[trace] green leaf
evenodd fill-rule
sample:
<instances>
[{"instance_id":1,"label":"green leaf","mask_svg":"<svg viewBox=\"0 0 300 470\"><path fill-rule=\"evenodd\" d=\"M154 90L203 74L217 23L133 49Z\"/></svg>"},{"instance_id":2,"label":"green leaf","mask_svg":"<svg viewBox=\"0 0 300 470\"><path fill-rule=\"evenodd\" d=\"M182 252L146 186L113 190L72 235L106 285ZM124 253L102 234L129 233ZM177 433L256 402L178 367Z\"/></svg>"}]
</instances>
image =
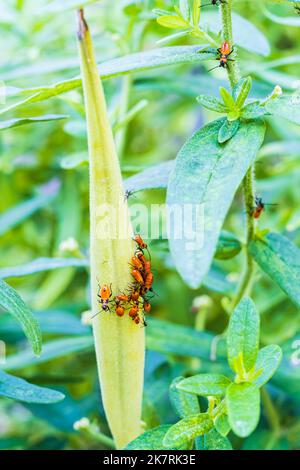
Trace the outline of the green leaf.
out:
<instances>
[{"instance_id":1,"label":"green leaf","mask_svg":"<svg viewBox=\"0 0 300 470\"><path fill-rule=\"evenodd\" d=\"M239 356L243 359L243 364L247 373L255 364L257 357L259 345L259 338L260 318L253 301L249 298L243 298L234 311L230 319L227 334L227 343L228 361L232 370L238 373L236 362Z\"/></svg>"},{"instance_id":2,"label":"green leaf","mask_svg":"<svg viewBox=\"0 0 300 470\"><path fill-rule=\"evenodd\" d=\"M232 13L233 41L234 45L239 46L253 53L259 54L263 56L268 56L270 53L270 46L267 38L253 23L234 12ZM205 11L205 16L203 16L202 28L208 27L209 30L217 34L222 30L222 25L221 18L216 8L216 11Z\"/></svg>"},{"instance_id":3,"label":"green leaf","mask_svg":"<svg viewBox=\"0 0 300 470\"><path fill-rule=\"evenodd\" d=\"M176 377L171 384L169 392L170 396L170 400L175 410L180 417L181 418L185 418L193 414L200 413L200 410L198 400L196 396L181 390L177 386L183 379L183 377Z\"/></svg>"},{"instance_id":4,"label":"green leaf","mask_svg":"<svg viewBox=\"0 0 300 470\"><path fill-rule=\"evenodd\" d=\"M220 87L219 90L222 98L226 107L230 110L234 110L236 109L236 105L234 100L232 96L225 87Z\"/></svg>"},{"instance_id":5,"label":"green leaf","mask_svg":"<svg viewBox=\"0 0 300 470\"><path fill-rule=\"evenodd\" d=\"M17 292L10 286L0 279L0 305L6 310L13 315L16 319L21 325L23 330L31 345L33 350L36 355L40 355L41 352L42 342L41 334L38 322L37 321L27 306Z\"/></svg>"},{"instance_id":6,"label":"green leaf","mask_svg":"<svg viewBox=\"0 0 300 470\"><path fill-rule=\"evenodd\" d=\"M217 417L214 422L215 427L219 434L223 435L221 436L226 436L230 431L231 428L228 420L228 416L226 414L222 414Z\"/></svg>"},{"instance_id":7,"label":"green leaf","mask_svg":"<svg viewBox=\"0 0 300 470\"><path fill-rule=\"evenodd\" d=\"M210 359L211 347L211 343L214 336L207 332L197 332L195 329L152 318L149 321L149 327L146 332L147 348L164 354L173 354L181 356L196 357L208 360ZM226 352L224 343L220 342L218 349L218 360L222 360L224 368L225 364ZM180 343L180 349L178 346Z\"/></svg>"},{"instance_id":8,"label":"green leaf","mask_svg":"<svg viewBox=\"0 0 300 470\"><path fill-rule=\"evenodd\" d=\"M229 232L223 230L218 241L217 248L215 254L215 258L218 259L225 260L230 259L240 253L242 246L240 240L233 234ZM1 274L1 269L0 272Z\"/></svg>"},{"instance_id":9,"label":"green leaf","mask_svg":"<svg viewBox=\"0 0 300 470\"><path fill-rule=\"evenodd\" d=\"M201 8L200 10L201 3L201 0L195 0L193 1L192 12L192 17L194 27L199 25L200 17Z\"/></svg>"},{"instance_id":10,"label":"green leaf","mask_svg":"<svg viewBox=\"0 0 300 470\"><path fill-rule=\"evenodd\" d=\"M193 288L198 288L208 271L216 249L222 226L235 194L243 179L249 167L254 161L264 137L265 127L262 122L241 123L237 133L224 145L218 144L218 132L226 120L222 118L207 125L191 137L184 145L177 156L175 167L170 176L167 193L167 202L170 212L169 237L170 249L175 266L186 283ZM177 232L178 228L172 221L172 205L176 208L193 207L199 218L192 218L188 222L195 233L183 233L179 238Z\"/></svg>"},{"instance_id":11,"label":"green leaf","mask_svg":"<svg viewBox=\"0 0 300 470\"><path fill-rule=\"evenodd\" d=\"M296 91L294 95L282 96L276 99L268 101L265 105L266 110L273 115L278 116L284 118L293 123L300 125L300 93Z\"/></svg>"},{"instance_id":12,"label":"green leaf","mask_svg":"<svg viewBox=\"0 0 300 470\"><path fill-rule=\"evenodd\" d=\"M136 53L110 60L99 65L98 70L102 79L107 79L134 72L139 72L154 69L160 67L181 64L191 64L215 58L215 50L207 50L207 46L173 46ZM81 77L75 77L52 85L22 90L17 94L26 95L31 94L26 98L7 107L0 110L0 114L29 104L42 101L80 87L81 85Z\"/></svg>"},{"instance_id":13,"label":"green leaf","mask_svg":"<svg viewBox=\"0 0 300 470\"><path fill-rule=\"evenodd\" d=\"M187 28L188 24L184 19L178 16L171 15L167 15L165 16L161 16L157 18L157 22L158 24L167 28L174 29Z\"/></svg>"},{"instance_id":14,"label":"green leaf","mask_svg":"<svg viewBox=\"0 0 300 470\"><path fill-rule=\"evenodd\" d=\"M93 336L79 336L81 337L59 339L48 342L43 345L43 354L37 358L33 356L30 350L27 349L17 353L8 357L3 368L6 370L14 370L23 368L29 366L42 364L52 360L58 358L83 351L90 350L93 348Z\"/></svg>"},{"instance_id":15,"label":"green leaf","mask_svg":"<svg viewBox=\"0 0 300 470\"><path fill-rule=\"evenodd\" d=\"M284 17L276 15L272 13L268 10L265 8L263 8L263 12L265 16L275 23L287 26L298 27L300 27L300 18L294 15L295 16L288 16ZM293 0L293 3L296 3L297 0Z\"/></svg>"},{"instance_id":16,"label":"green leaf","mask_svg":"<svg viewBox=\"0 0 300 470\"><path fill-rule=\"evenodd\" d=\"M179 10L183 16L187 21L190 21L191 11L190 4L189 0L179 0Z\"/></svg>"},{"instance_id":17,"label":"green leaf","mask_svg":"<svg viewBox=\"0 0 300 470\"><path fill-rule=\"evenodd\" d=\"M202 95L200 95L196 98L199 104L208 109L219 113L226 113L228 109L224 104L223 102L212 96Z\"/></svg>"},{"instance_id":18,"label":"green leaf","mask_svg":"<svg viewBox=\"0 0 300 470\"><path fill-rule=\"evenodd\" d=\"M261 105L259 101L258 101L247 104L241 111L241 117L248 120L258 118L268 114L265 107Z\"/></svg>"},{"instance_id":19,"label":"green leaf","mask_svg":"<svg viewBox=\"0 0 300 470\"><path fill-rule=\"evenodd\" d=\"M231 382L228 378L222 375L218 374L199 374L182 380L177 386L178 389L189 393L198 395L203 396L215 396L219 397L225 395L226 390L228 386Z\"/></svg>"},{"instance_id":20,"label":"green leaf","mask_svg":"<svg viewBox=\"0 0 300 470\"><path fill-rule=\"evenodd\" d=\"M250 250L251 254L260 267L286 294L299 308L300 306L300 250L287 238L279 234L271 233L266 236L264 240L256 239L250 244Z\"/></svg>"},{"instance_id":21,"label":"green leaf","mask_svg":"<svg viewBox=\"0 0 300 470\"><path fill-rule=\"evenodd\" d=\"M6 121L0 121L0 130L8 129L28 124L35 123L61 120L69 117L65 115L45 115L43 116L38 116L22 118L17 118Z\"/></svg>"},{"instance_id":22,"label":"green leaf","mask_svg":"<svg viewBox=\"0 0 300 470\"><path fill-rule=\"evenodd\" d=\"M9 209L0 216L0 235L4 234L4 233L13 228L20 223L25 220L38 210L48 205L57 197L60 187L59 181L54 179L40 188L40 194L17 205Z\"/></svg>"},{"instance_id":23,"label":"green leaf","mask_svg":"<svg viewBox=\"0 0 300 470\"><path fill-rule=\"evenodd\" d=\"M242 79L237 86L236 90L237 94L237 95L236 99L235 97L236 105L240 110L242 108L248 96L251 89L252 84L252 80L250 76L246 78Z\"/></svg>"},{"instance_id":24,"label":"green leaf","mask_svg":"<svg viewBox=\"0 0 300 470\"><path fill-rule=\"evenodd\" d=\"M232 446L231 443L228 438L223 436L219 434L217 430L213 428L209 433L205 434L203 438L203 450L216 450L225 451L232 450Z\"/></svg>"},{"instance_id":25,"label":"green leaf","mask_svg":"<svg viewBox=\"0 0 300 470\"><path fill-rule=\"evenodd\" d=\"M135 192L140 191L145 189L149 189L166 188L168 183L169 177L172 170L175 166L175 160L171 160L152 166L141 172L135 175L128 178L124 181L124 186L125 190Z\"/></svg>"},{"instance_id":26,"label":"green leaf","mask_svg":"<svg viewBox=\"0 0 300 470\"><path fill-rule=\"evenodd\" d=\"M213 422L207 413L203 413L190 416L178 422L169 429L166 434L163 441L163 445L168 448L172 448L184 445L185 443L194 439L198 436L205 434L213 427Z\"/></svg>"},{"instance_id":27,"label":"green leaf","mask_svg":"<svg viewBox=\"0 0 300 470\"><path fill-rule=\"evenodd\" d=\"M271 377L273 376L280 364L282 359L282 352L281 348L277 345L269 345L259 350L257 360L255 364L255 370L257 371L261 370L263 372L252 382L258 387L260 387L270 380Z\"/></svg>"},{"instance_id":28,"label":"green leaf","mask_svg":"<svg viewBox=\"0 0 300 470\"><path fill-rule=\"evenodd\" d=\"M142 434L138 437L129 443L125 448L125 450L164 450L166 449L163 444L163 440L166 433L171 427L170 425L161 425Z\"/></svg>"},{"instance_id":29,"label":"green leaf","mask_svg":"<svg viewBox=\"0 0 300 470\"><path fill-rule=\"evenodd\" d=\"M230 121L226 120L223 125L220 129L218 135L218 142L222 144L223 143L227 142L229 140L235 135L238 130L240 125L240 122L237 118L236 120Z\"/></svg>"},{"instance_id":30,"label":"green leaf","mask_svg":"<svg viewBox=\"0 0 300 470\"><path fill-rule=\"evenodd\" d=\"M236 434L240 437L245 437L252 433L258 424L260 413L260 394L259 390L255 385L247 383L237 384L233 383L227 388L226 400L229 422L235 434Z\"/></svg>"},{"instance_id":31,"label":"green leaf","mask_svg":"<svg viewBox=\"0 0 300 470\"><path fill-rule=\"evenodd\" d=\"M37 403L44 404L55 403L60 401L64 399L64 395L62 393L46 388L31 384L24 380L20 378L12 376L0 370L0 396L11 398L15 400L30 403Z\"/></svg>"},{"instance_id":32,"label":"green leaf","mask_svg":"<svg viewBox=\"0 0 300 470\"><path fill-rule=\"evenodd\" d=\"M89 266L89 262L87 259L75 258L38 258L28 263L17 266L12 267L8 267L0 269L0 278L6 278L19 277L34 274L40 272L50 271L63 268L70 267L83 267L85 268Z\"/></svg>"}]
</instances>

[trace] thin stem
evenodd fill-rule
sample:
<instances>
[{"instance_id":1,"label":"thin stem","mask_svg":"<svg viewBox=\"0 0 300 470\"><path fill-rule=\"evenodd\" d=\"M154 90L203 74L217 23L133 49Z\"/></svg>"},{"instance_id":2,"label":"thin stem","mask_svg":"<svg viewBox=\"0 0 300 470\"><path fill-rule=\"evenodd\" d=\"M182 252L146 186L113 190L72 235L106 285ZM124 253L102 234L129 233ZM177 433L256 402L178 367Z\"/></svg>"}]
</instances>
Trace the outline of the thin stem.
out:
<instances>
[{"instance_id":1,"label":"thin stem","mask_svg":"<svg viewBox=\"0 0 300 470\"><path fill-rule=\"evenodd\" d=\"M255 220L252 215L252 210L254 203L255 194L254 193L254 167L252 166L248 171L244 179L243 184L243 188L246 211L247 223L246 255L247 259L246 265L246 269L235 298L233 302L232 308L234 309L244 295L249 294L251 290L255 268L254 262L252 257L249 251L249 246L255 235Z\"/></svg>"},{"instance_id":2,"label":"thin stem","mask_svg":"<svg viewBox=\"0 0 300 470\"><path fill-rule=\"evenodd\" d=\"M243 182L243 188L247 217L247 243L246 247L247 259L247 267L236 296L233 302L233 308L237 305L244 295L250 292L252 285L254 270L254 263L249 250L249 245L255 234L255 223L252 214L252 210L254 203L254 167L252 166L248 171ZM221 14L224 40L228 41L233 48L234 46L232 28L232 0L227 0L227 2L221 4ZM235 50L235 60L229 63L227 69L229 81L232 88L237 84L240 79L240 72L237 58L236 47Z\"/></svg>"},{"instance_id":3,"label":"thin stem","mask_svg":"<svg viewBox=\"0 0 300 470\"><path fill-rule=\"evenodd\" d=\"M232 0L227 0L227 3L221 3L221 13L223 36L224 40L229 42L232 48L234 46L232 28ZM237 59L236 48L234 53L233 53L235 57L234 61L229 63L227 67L228 76L229 78L230 84L232 88L237 84L240 79L240 72Z\"/></svg>"}]
</instances>

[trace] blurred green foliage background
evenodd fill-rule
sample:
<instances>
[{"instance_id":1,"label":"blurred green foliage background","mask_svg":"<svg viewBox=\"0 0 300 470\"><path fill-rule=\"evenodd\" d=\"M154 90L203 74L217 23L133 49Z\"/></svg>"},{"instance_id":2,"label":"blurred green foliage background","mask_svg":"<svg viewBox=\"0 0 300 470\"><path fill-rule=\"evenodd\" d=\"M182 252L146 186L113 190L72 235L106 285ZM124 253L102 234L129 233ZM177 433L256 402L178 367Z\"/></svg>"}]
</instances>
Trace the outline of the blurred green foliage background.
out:
<instances>
[{"instance_id":1,"label":"blurred green foliage background","mask_svg":"<svg viewBox=\"0 0 300 470\"><path fill-rule=\"evenodd\" d=\"M17 290L39 319L43 334L44 352L38 359L31 352L18 324L5 311L0 314L0 337L7 345L6 370L33 383L63 392L67 398L56 404L23 403L6 398L0 399L0 449L51 449L106 448L94 434L74 431L73 423L86 416L108 434L98 386L90 326L81 321L82 313L89 309L87 258L89 238L87 145L81 89L76 89L48 100L13 109L0 116L0 276ZM79 75L75 11L80 3L88 5L86 14L93 35L98 63L131 53L172 45L198 44L195 39L186 37L164 44L156 44L169 32L157 24L153 8L171 9L172 1L82 1L11 0L1 3L0 27L2 40L0 67L0 80L6 85L7 99L0 110L31 94L27 89L51 85ZM228 371L221 341L216 361L210 361L211 339L227 326L226 301L234 292L243 268L244 252L230 260L215 260L203 286L195 292L188 288L173 267L166 239L150 241L156 280L155 291L159 294L153 301L153 320L147 329L148 345L145 379L143 419L148 428L176 420L167 395L173 377L193 372ZM199 93L218 95L220 85L228 86L225 70L208 71L211 61L155 69L105 80L105 90L123 173L125 179L155 164L174 159L185 140L198 128L216 117L215 113L200 108L195 99ZM300 19L291 2L234 1L234 11L251 22L259 32L257 36L243 27L245 47L238 48L242 75L250 74L254 80L252 96L262 98L278 84L286 91L293 92L299 86L300 38ZM299 413L300 369L291 365L291 357L300 329L300 312L274 283L257 270L253 295L262 319L261 341L263 345L274 343L281 345L285 354L283 362L269 387L281 432L273 447L283 449L298 448L300 441ZM300 131L298 126L271 116L268 120L267 137L256 164L257 192L267 202L279 204L269 208L259 221L259 228L282 233L299 245L300 241ZM232 437L235 448L265 448L273 426L264 412L258 428L246 441ZM245 216L242 197L239 193L227 218L225 228L244 240ZM61 119L33 123L10 129L1 129L1 122L8 119L61 114ZM137 193L130 201L147 204L164 202L165 190L148 190ZM77 258L78 264L52 270L50 258ZM197 314L192 307L195 297L208 295L213 301ZM208 8L201 11L201 21L207 21L216 33L216 12ZM40 271L26 264L41 257L45 258ZM279 23L282 17L294 18L296 25Z\"/></svg>"}]
</instances>

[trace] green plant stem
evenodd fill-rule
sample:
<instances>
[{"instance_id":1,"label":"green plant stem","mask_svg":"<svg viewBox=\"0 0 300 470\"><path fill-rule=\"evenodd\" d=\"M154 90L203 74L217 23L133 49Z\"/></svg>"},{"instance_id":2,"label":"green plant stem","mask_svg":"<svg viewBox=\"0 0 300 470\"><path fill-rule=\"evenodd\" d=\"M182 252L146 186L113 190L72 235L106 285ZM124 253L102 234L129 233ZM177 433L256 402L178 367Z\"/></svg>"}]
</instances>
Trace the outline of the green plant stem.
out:
<instances>
[{"instance_id":1,"label":"green plant stem","mask_svg":"<svg viewBox=\"0 0 300 470\"><path fill-rule=\"evenodd\" d=\"M249 251L249 245L255 234L255 227L254 220L251 213L254 203L254 167L252 166L248 171L243 182L243 190L247 216L247 243L246 247L247 253L247 265L246 270L233 303L232 308L236 306L246 293L250 293L254 271L254 263ZM224 40L228 41L233 48L234 46L232 28L232 0L227 0L227 3L221 3L221 13L223 33ZM234 61L229 63L227 69L228 77L232 88L236 86L241 77L235 47Z\"/></svg>"},{"instance_id":2,"label":"green plant stem","mask_svg":"<svg viewBox=\"0 0 300 470\"><path fill-rule=\"evenodd\" d=\"M105 447L109 449L114 449L116 448L113 440L109 437L100 432L98 432L91 428L88 428L85 432L87 435L88 436L104 446Z\"/></svg>"},{"instance_id":3,"label":"green plant stem","mask_svg":"<svg viewBox=\"0 0 300 470\"><path fill-rule=\"evenodd\" d=\"M228 41L231 47L234 47L232 28L232 0L227 0L227 3L221 3L221 13L222 25L223 37L225 41ZM236 48L235 47L234 57L234 61L228 63L227 70L230 83L232 88L237 84L240 79L240 72L238 64L236 52Z\"/></svg>"},{"instance_id":4,"label":"green plant stem","mask_svg":"<svg viewBox=\"0 0 300 470\"><path fill-rule=\"evenodd\" d=\"M253 281L254 272L255 268L253 259L249 251L249 245L254 238L255 234L255 220L252 215L252 210L254 203L254 170L253 165L248 171L244 179L243 184L243 189L245 202L247 222L247 229L246 252L246 269L237 293L233 301L232 309L234 309L239 302L243 297L245 295L250 293Z\"/></svg>"},{"instance_id":5,"label":"green plant stem","mask_svg":"<svg viewBox=\"0 0 300 470\"><path fill-rule=\"evenodd\" d=\"M271 398L266 388L262 386L261 393L262 401L265 413L267 419L273 434L267 445L267 450L272 449L280 435L280 423L278 415Z\"/></svg>"}]
</instances>

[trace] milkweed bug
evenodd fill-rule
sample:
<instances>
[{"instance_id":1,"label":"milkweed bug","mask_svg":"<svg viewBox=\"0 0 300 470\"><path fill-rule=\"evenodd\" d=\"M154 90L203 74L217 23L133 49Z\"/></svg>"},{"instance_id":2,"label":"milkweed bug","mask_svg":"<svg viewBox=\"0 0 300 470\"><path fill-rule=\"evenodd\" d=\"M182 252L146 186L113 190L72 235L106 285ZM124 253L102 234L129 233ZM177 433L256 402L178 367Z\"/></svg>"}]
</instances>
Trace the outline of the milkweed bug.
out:
<instances>
[{"instance_id":1,"label":"milkweed bug","mask_svg":"<svg viewBox=\"0 0 300 470\"><path fill-rule=\"evenodd\" d=\"M130 300L134 301L138 301L138 300L140 296L140 292L137 290L133 290L130 295Z\"/></svg>"},{"instance_id":2,"label":"milkweed bug","mask_svg":"<svg viewBox=\"0 0 300 470\"><path fill-rule=\"evenodd\" d=\"M255 199L255 205L252 209L251 214L253 217L253 218L258 219L261 215L266 205L272 205L274 206L278 204L271 204L265 203L263 202L261 197L256 196Z\"/></svg>"},{"instance_id":3,"label":"milkweed bug","mask_svg":"<svg viewBox=\"0 0 300 470\"><path fill-rule=\"evenodd\" d=\"M106 284L105 284L101 286L99 284L98 296L98 300L102 307L102 310L106 311L109 310L109 304L111 296L112 296L111 287Z\"/></svg>"},{"instance_id":4,"label":"milkweed bug","mask_svg":"<svg viewBox=\"0 0 300 470\"><path fill-rule=\"evenodd\" d=\"M144 267L142 262L138 257L134 256L131 258L131 262L133 266L139 270L143 270Z\"/></svg>"},{"instance_id":5,"label":"milkweed bug","mask_svg":"<svg viewBox=\"0 0 300 470\"><path fill-rule=\"evenodd\" d=\"M138 305L136 305L132 307L131 308L129 311L129 315L131 318L135 318L138 313Z\"/></svg>"},{"instance_id":6,"label":"milkweed bug","mask_svg":"<svg viewBox=\"0 0 300 470\"><path fill-rule=\"evenodd\" d=\"M144 280L141 273L137 269L133 269L131 272L131 274L138 284L143 285L144 285Z\"/></svg>"},{"instance_id":7,"label":"milkweed bug","mask_svg":"<svg viewBox=\"0 0 300 470\"><path fill-rule=\"evenodd\" d=\"M151 311L151 305L148 301L144 301L143 306L144 311L148 313Z\"/></svg>"},{"instance_id":8,"label":"milkweed bug","mask_svg":"<svg viewBox=\"0 0 300 470\"><path fill-rule=\"evenodd\" d=\"M138 234L136 236L135 234L134 240L137 244L138 246L141 250L146 249L147 249L147 244L143 241L142 237Z\"/></svg>"},{"instance_id":9,"label":"milkweed bug","mask_svg":"<svg viewBox=\"0 0 300 470\"><path fill-rule=\"evenodd\" d=\"M233 61L235 60L231 59L228 58L234 50L234 48L233 47L230 51L230 45L228 41L225 41L217 51L219 55L220 56L215 59L218 60L220 62L218 66L212 68L209 71L215 70L213 69L220 67L226 68L228 65L228 61Z\"/></svg>"},{"instance_id":10,"label":"milkweed bug","mask_svg":"<svg viewBox=\"0 0 300 470\"><path fill-rule=\"evenodd\" d=\"M200 6L200 8L208 6L211 6L224 4L228 3L224 0L211 0L211 3L208 3Z\"/></svg>"},{"instance_id":11,"label":"milkweed bug","mask_svg":"<svg viewBox=\"0 0 300 470\"><path fill-rule=\"evenodd\" d=\"M147 274L145 280L144 286L146 290L150 290L152 286L154 278L153 274L151 273L153 272L151 272Z\"/></svg>"},{"instance_id":12,"label":"milkweed bug","mask_svg":"<svg viewBox=\"0 0 300 470\"><path fill-rule=\"evenodd\" d=\"M116 296L116 303L125 302L129 302L130 298L126 295L124 294L120 294Z\"/></svg>"},{"instance_id":13,"label":"milkweed bug","mask_svg":"<svg viewBox=\"0 0 300 470\"><path fill-rule=\"evenodd\" d=\"M117 316L121 317L124 316L125 311L124 307L123 307L119 305L117 306L116 307L116 311L115 309Z\"/></svg>"}]
</instances>

